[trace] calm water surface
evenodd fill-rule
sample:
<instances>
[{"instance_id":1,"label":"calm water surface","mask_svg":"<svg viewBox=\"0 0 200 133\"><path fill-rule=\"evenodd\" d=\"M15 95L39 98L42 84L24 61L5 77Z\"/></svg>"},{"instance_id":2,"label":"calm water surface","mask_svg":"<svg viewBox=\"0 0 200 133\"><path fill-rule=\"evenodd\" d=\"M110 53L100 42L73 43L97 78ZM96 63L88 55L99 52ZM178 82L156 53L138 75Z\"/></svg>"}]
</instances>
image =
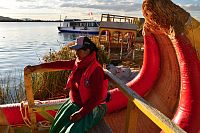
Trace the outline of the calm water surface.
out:
<instances>
[{"instance_id":1,"label":"calm water surface","mask_svg":"<svg viewBox=\"0 0 200 133\"><path fill-rule=\"evenodd\" d=\"M18 71L22 71L25 66L28 65L34 65L39 63L42 62L42 57L47 54L49 54L51 48L51 51L57 51L66 43L71 41L75 39L77 35L72 34L60 33L58 32L57 27L60 23L48 22L11 22L7 23L1 22L0 25L0 74L3 75L6 73L14 72Z\"/></svg>"},{"instance_id":2,"label":"calm water surface","mask_svg":"<svg viewBox=\"0 0 200 133\"><path fill-rule=\"evenodd\" d=\"M4 73L16 72L17 71L22 71L25 66L28 65L34 65L40 63L41 63L43 55L49 54L51 48L51 51L57 51L65 44L75 39L78 35L66 33L59 33L57 29L57 27L61 23L53 22L0 22L0 76L4 75ZM191 12L192 17L193 16L198 20L200 20L199 12Z\"/></svg>"}]
</instances>

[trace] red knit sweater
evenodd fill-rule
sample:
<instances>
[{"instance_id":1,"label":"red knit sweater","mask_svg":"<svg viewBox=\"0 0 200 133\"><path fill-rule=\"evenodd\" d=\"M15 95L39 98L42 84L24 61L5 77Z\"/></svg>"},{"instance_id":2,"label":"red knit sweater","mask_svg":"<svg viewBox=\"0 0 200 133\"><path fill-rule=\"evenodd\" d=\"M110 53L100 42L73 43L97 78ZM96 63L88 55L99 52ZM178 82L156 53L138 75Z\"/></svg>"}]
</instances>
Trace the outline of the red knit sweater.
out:
<instances>
[{"instance_id":1,"label":"red knit sweater","mask_svg":"<svg viewBox=\"0 0 200 133\"><path fill-rule=\"evenodd\" d=\"M97 67L95 71L91 74L89 81L89 88L91 88L91 92L92 98L91 98L84 104L82 103L79 91L79 88L81 76L86 69L86 67L81 69L78 68L73 77L72 87L70 90L69 96L71 100L71 101L80 106L81 106L81 109L79 111L82 117L84 116L93 110L94 108L95 107L101 103L100 98L101 95L98 95L103 93L103 86L104 74L103 70L101 67ZM68 70L72 70L75 63L75 60L72 60L68 61L58 61L49 63L45 63L41 65L46 68L63 69Z\"/></svg>"}]
</instances>

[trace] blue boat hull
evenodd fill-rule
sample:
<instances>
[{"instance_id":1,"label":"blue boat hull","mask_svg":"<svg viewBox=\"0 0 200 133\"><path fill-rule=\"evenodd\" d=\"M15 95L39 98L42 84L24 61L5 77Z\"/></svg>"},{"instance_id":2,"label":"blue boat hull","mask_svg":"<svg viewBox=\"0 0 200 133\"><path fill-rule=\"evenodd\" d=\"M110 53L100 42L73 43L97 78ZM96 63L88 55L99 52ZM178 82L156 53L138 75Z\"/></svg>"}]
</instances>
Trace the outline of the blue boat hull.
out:
<instances>
[{"instance_id":1,"label":"blue boat hull","mask_svg":"<svg viewBox=\"0 0 200 133\"><path fill-rule=\"evenodd\" d=\"M98 31L94 31L84 30L86 31L82 30L71 30L61 29L59 26L58 29L60 32L71 33L78 33L82 34L80 33L87 34L94 34L96 35L100 32Z\"/></svg>"}]
</instances>

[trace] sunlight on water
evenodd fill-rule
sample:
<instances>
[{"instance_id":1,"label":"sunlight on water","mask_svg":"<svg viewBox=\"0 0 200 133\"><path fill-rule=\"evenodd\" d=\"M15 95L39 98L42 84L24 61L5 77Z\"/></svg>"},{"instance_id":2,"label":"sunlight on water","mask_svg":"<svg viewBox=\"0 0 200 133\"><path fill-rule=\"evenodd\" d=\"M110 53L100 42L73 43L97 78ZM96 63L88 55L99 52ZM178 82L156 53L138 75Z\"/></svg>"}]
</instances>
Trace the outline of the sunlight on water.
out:
<instances>
[{"instance_id":1,"label":"sunlight on water","mask_svg":"<svg viewBox=\"0 0 200 133\"><path fill-rule=\"evenodd\" d=\"M6 72L6 73L10 71L21 70L27 65L32 65L40 63L41 62L44 55L49 54L50 50L54 51L58 51L64 44L73 40L77 37L73 34L59 33L56 27L60 24L58 23L45 23L39 22L41 23L36 23L28 22L30 23L23 22L19 23L13 22L9 22L11 23L0 23L0 72L1 74Z\"/></svg>"}]
</instances>

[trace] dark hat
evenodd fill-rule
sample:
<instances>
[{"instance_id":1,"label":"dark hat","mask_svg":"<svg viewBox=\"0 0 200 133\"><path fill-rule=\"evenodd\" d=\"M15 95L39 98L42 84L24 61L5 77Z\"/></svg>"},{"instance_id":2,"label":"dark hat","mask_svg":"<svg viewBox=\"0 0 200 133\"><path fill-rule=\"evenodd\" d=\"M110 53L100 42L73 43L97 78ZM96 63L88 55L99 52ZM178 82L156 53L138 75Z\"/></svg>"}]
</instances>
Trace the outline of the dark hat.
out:
<instances>
[{"instance_id":1,"label":"dark hat","mask_svg":"<svg viewBox=\"0 0 200 133\"><path fill-rule=\"evenodd\" d=\"M93 43L88 37L84 36L81 36L77 38L74 45L69 46L70 49L78 50L79 49L92 44Z\"/></svg>"}]
</instances>

